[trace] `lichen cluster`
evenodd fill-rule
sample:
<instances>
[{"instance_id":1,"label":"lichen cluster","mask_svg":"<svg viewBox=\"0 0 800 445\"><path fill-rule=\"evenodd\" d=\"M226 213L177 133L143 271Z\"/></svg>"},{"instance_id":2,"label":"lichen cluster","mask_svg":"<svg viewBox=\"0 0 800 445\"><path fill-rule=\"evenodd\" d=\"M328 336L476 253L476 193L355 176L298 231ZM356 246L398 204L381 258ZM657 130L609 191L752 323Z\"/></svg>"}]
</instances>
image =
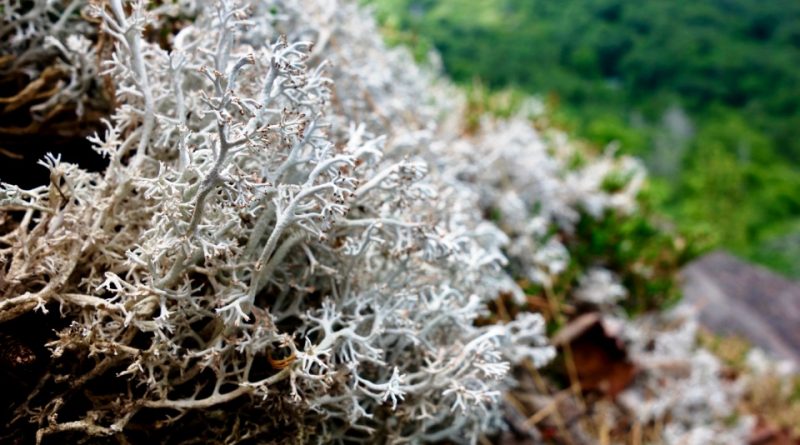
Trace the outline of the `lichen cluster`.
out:
<instances>
[{"instance_id":1,"label":"lichen cluster","mask_svg":"<svg viewBox=\"0 0 800 445\"><path fill-rule=\"evenodd\" d=\"M115 441L209 442L234 443L250 439L307 442L476 442L481 435L503 428L502 394L515 385L511 370L522 363L541 368L554 357L540 313L522 312L509 322L489 323L488 304L504 294L523 302L519 279L549 288L567 266L571 253L558 233L573 233L580 218L601 218L606 212L633 213L645 172L635 160L610 153L575 164L582 152L560 133L537 131L525 115L502 121L486 118L476 134L463 131L463 98L450 85L414 64L406 51L385 48L370 16L353 3L338 0L181 2L15 2L2 2L4 47L32 79L41 79L54 56L70 83L30 110L42 114L68 103L78 116L97 95L113 94L114 110L90 142L109 163L103 172L91 172L51 154L40 162L50 173L50 183L27 191L5 182L0 189L0 324L56 311L60 325L48 344L47 367L7 424L15 431L32 432L39 441L54 437ZM619 315L613 305L627 294L614 274L599 265L587 265L572 298Z\"/></svg>"}]
</instances>

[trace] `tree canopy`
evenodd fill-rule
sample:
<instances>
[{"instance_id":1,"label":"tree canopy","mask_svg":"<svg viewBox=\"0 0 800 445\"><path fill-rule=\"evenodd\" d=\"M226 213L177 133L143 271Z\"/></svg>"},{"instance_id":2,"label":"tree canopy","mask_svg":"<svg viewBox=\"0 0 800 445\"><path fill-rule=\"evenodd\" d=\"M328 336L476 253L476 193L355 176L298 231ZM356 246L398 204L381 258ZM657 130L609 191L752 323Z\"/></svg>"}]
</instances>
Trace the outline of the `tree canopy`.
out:
<instances>
[{"instance_id":1,"label":"tree canopy","mask_svg":"<svg viewBox=\"0 0 800 445\"><path fill-rule=\"evenodd\" d=\"M545 96L559 121L580 136L600 147L617 140L624 152L642 156L656 176L653 187L660 208L674 217L685 230L706 235L712 244L718 244L791 275L800 276L795 246L800 236L800 175L796 174L800 156L800 26L800 3L750 0L708 0L701 2L636 2L620 0L488 0L478 3L467 0L372 0L390 41L411 45L420 58L434 47L441 55L445 70L457 81L471 85L476 79L492 89L510 88Z\"/></svg>"}]
</instances>

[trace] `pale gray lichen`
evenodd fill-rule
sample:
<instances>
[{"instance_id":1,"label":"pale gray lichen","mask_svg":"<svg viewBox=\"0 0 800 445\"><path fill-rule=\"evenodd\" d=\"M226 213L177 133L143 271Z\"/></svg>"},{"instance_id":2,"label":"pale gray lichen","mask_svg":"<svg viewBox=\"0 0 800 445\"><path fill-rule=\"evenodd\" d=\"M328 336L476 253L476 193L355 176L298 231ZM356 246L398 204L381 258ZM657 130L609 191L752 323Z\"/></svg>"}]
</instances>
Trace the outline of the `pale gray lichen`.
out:
<instances>
[{"instance_id":1,"label":"pale gray lichen","mask_svg":"<svg viewBox=\"0 0 800 445\"><path fill-rule=\"evenodd\" d=\"M52 155L41 162L50 172L50 184L27 191L6 183L0 189L2 278L0 324L32 312L57 310L69 324L50 344L53 368L17 412L16 422L34 422L39 440L59 432L111 438L134 432L137 416L145 416L175 443L189 436L204 443L220 433L220 443L265 439L310 442L418 443L445 440L468 443L501 426L501 396L514 383L510 369L527 359L538 368L553 359L542 316L525 312L507 324L486 324L487 303L505 292L522 297L514 277L550 286L569 265L569 251L555 232L571 233L582 214L599 219L606 211L633 212L645 172L636 160L611 153L572 166L581 150L556 130L538 131L523 114L504 121L486 118L475 135L463 134L463 97L448 84L415 65L406 51L386 49L371 17L353 2L333 0L178 1L146 8L144 1L89 4L81 0L20 2L3 0L2 46L35 78L44 66L33 62L46 49L71 79L57 96L32 111L45 114L62 103L84 104L87 88L99 75L111 80L117 105L103 132L91 138L95 150L110 160L104 173L89 173ZM745 436L746 428L721 436L736 393L720 379L717 361L696 349L692 333L670 337L660 328L647 332L623 321L633 358L645 371L622 399L644 422L669 418L664 440ZM590 269L573 297L603 306L624 295L608 271ZM661 358L688 360L690 374L676 377L651 364ZM107 57L92 46L97 30L81 17L101 23L103 36L114 48ZM167 50L148 36L147 29L169 29ZM84 393L83 405L68 406L78 388ZM610 190L604 182L613 174L625 180ZM663 384L670 388L657 399L647 398ZM676 399L670 395L695 388L692 397Z\"/></svg>"},{"instance_id":2,"label":"pale gray lichen","mask_svg":"<svg viewBox=\"0 0 800 445\"><path fill-rule=\"evenodd\" d=\"M93 404L76 423L58 423L58 406L49 406L33 419L41 422L39 437L73 428L100 435L125 430L132 417L146 410L213 411L229 401L249 397L267 421L254 432L300 427L319 441L347 440L421 442L447 439L470 442L499 425L501 389L510 384L509 366L527 358L542 366L555 354L546 341L542 317L531 313L506 325L476 325L488 302L515 284L502 270L504 234L483 222L471 193L444 179L426 151L431 126L394 124L402 89L382 91L375 86L396 81L388 72L374 80L355 54L385 50L379 41L335 40L351 22L320 23L307 15L319 11L341 15L338 2L321 2L302 9L292 1L179 5L196 15L173 36L169 51L146 39L143 30L169 19L169 7L148 11L143 2L111 1L108 6L90 6L85 12L102 20L102 31L114 39L115 51L102 65L101 75L113 77L117 105L104 133L90 139L110 163L104 174L89 173L53 157L47 159L52 184L28 191L4 185L5 210L24 209L23 223L4 237L8 287L0 307L3 321L56 302L73 324L49 345L57 359L68 352L96 356L98 374L110 367L133 385L113 401ZM286 419L285 405L304 415L302 419ZM342 9L364 16L352 5L341 4ZM348 68L328 68L328 59ZM74 50L88 52L88 45L72 45Z\"/></svg>"}]
</instances>

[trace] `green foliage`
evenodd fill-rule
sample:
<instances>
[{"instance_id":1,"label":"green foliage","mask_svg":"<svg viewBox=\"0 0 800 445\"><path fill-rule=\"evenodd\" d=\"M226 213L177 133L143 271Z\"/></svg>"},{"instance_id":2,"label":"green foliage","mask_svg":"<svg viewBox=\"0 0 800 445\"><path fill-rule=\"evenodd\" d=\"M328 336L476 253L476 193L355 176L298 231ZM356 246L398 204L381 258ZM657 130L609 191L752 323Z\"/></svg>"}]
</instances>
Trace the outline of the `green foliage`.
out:
<instances>
[{"instance_id":1,"label":"green foliage","mask_svg":"<svg viewBox=\"0 0 800 445\"><path fill-rule=\"evenodd\" d=\"M509 117L519 111L523 101L527 96L523 94L518 90L508 89L497 91L491 91L477 80L465 87L467 103L465 113L466 131L471 133L477 130L480 124L480 120L488 114L493 116L505 118Z\"/></svg>"},{"instance_id":2,"label":"green foliage","mask_svg":"<svg viewBox=\"0 0 800 445\"><path fill-rule=\"evenodd\" d=\"M650 205L652 198L647 191L639 197L641 211L631 215L625 215L609 212L598 219L583 213L574 233L558 232L551 235L560 237L570 254L570 262L567 269L552 286L552 295L562 302L570 301L568 297L576 288L579 279L592 267L602 267L611 271L619 278L630 294L619 305L632 315L664 308L677 301L680 295L679 284L676 279L679 269L707 246L702 239L694 239L679 235L660 218ZM536 285L528 285L525 291L532 295L542 294L545 290Z\"/></svg>"},{"instance_id":3,"label":"green foliage","mask_svg":"<svg viewBox=\"0 0 800 445\"><path fill-rule=\"evenodd\" d=\"M582 267L600 265L616 273L630 293L622 303L623 307L632 314L662 307L677 300L679 290L675 278L680 267L697 252L686 249L688 245L685 240L655 223L657 219L647 211L630 216L626 216L610 213L600 220L593 220L589 215L584 215L574 234L566 237L566 244L571 253L571 270L577 271Z\"/></svg>"},{"instance_id":4,"label":"green foliage","mask_svg":"<svg viewBox=\"0 0 800 445\"><path fill-rule=\"evenodd\" d=\"M624 152L641 156L655 175L659 194L656 200L661 210L675 217L683 230L704 236L722 246L798 278L800 273L800 228L800 179L796 169L800 159L800 26L800 3L752 0L711 0L704 2L640 2L617 0L483 0L371 0L392 42L409 45L421 60L432 47L440 51L446 71L456 80L472 86L478 78L490 89L518 90L547 95L555 118L578 136L600 146L616 141Z\"/></svg>"}]
</instances>

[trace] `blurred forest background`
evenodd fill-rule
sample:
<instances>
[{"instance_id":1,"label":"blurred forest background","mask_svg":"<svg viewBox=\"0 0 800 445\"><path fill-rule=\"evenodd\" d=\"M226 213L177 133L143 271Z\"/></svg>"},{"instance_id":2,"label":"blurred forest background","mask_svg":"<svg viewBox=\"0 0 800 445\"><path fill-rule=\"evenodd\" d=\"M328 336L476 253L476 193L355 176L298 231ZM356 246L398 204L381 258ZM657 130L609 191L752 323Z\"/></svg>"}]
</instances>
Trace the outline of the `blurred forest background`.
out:
<instances>
[{"instance_id":1,"label":"blurred forest background","mask_svg":"<svg viewBox=\"0 0 800 445\"><path fill-rule=\"evenodd\" d=\"M621 152L642 157L653 177L646 199L676 222L680 230L707 247L722 247L794 278L800 278L800 80L800 2L772 0L631 1L614 0L364 0L374 6L389 43L408 45L419 60L425 60L432 48L440 54L446 73L485 102L499 94L511 102L532 93L544 98L556 124L600 149L617 140Z\"/></svg>"}]
</instances>

